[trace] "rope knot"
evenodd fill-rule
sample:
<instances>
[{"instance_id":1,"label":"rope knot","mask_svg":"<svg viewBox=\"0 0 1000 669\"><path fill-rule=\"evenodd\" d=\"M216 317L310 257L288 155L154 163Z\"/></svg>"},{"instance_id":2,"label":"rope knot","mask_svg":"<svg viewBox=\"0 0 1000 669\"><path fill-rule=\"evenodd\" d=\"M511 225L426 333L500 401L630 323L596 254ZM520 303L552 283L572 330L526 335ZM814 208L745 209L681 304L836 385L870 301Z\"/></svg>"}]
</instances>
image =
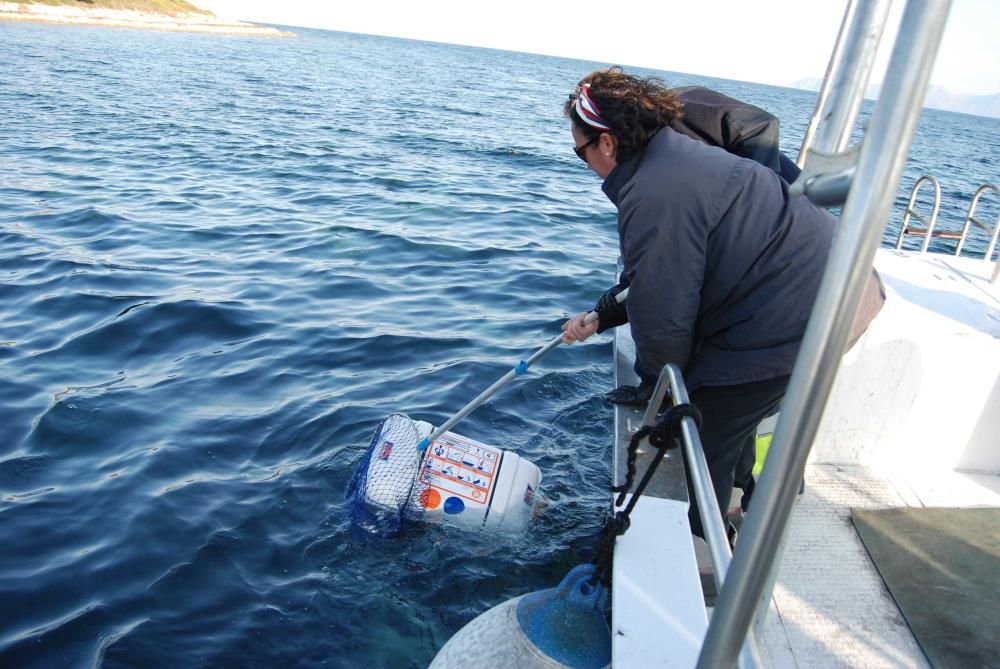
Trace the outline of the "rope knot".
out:
<instances>
[{"instance_id":1,"label":"rope knot","mask_svg":"<svg viewBox=\"0 0 1000 669\"><path fill-rule=\"evenodd\" d=\"M617 511L608 521L609 527L609 534L615 536L619 536L625 533L628 529L630 525L630 519L628 515L621 511Z\"/></svg>"},{"instance_id":2,"label":"rope knot","mask_svg":"<svg viewBox=\"0 0 1000 669\"><path fill-rule=\"evenodd\" d=\"M607 518L602 529L598 549L593 562L597 567L593 581L609 584L611 572L611 561L615 539L626 532L630 524L630 514L652 477L668 449L676 446L681 436L682 418L691 417L700 429L702 418L696 406L686 403L668 409L658 423L652 426L645 425L633 434L630 440L628 451L626 481L621 485L611 487L611 491L618 494L615 505L619 507L623 505L628 491L635 481L637 452L640 442L648 437L650 443L657 451L625 509L617 512Z\"/></svg>"},{"instance_id":3,"label":"rope knot","mask_svg":"<svg viewBox=\"0 0 1000 669\"><path fill-rule=\"evenodd\" d=\"M683 417L692 417L700 430L702 420L700 412L695 406L689 403L677 405L667 412L659 422L648 433L650 445L659 450L669 449L677 446L677 442L673 437L681 435L681 425Z\"/></svg>"}]
</instances>

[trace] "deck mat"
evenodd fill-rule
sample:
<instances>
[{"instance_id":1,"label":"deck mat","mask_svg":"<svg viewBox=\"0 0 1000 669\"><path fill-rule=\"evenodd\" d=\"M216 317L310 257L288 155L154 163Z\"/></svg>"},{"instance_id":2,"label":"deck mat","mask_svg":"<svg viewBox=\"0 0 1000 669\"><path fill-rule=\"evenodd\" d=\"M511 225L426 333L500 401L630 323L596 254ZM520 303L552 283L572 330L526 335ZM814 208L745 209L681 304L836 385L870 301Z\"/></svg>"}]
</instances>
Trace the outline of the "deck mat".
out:
<instances>
[{"instance_id":1,"label":"deck mat","mask_svg":"<svg viewBox=\"0 0 1000 669\"><path fill-rule=\"evenodd\" d=\"M900 508L881 510L852 510L853 522L866 548L931 665L941 669L956 667L996 667L998 662L1000 631L1000 508Z\"/></svg>"}]
</instances>

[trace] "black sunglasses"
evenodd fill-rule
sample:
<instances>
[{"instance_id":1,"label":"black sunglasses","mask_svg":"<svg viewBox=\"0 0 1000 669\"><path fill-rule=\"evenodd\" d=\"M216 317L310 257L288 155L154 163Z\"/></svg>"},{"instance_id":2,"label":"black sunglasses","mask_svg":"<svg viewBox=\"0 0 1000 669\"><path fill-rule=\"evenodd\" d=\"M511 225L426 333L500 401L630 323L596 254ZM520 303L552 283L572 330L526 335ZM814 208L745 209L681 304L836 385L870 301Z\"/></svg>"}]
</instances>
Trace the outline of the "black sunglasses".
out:
<instances>
[{"instance_id":1,"label":"black sunglasses","mask_svg":"<svg viewBox=\"0 0 1000 669\"><path fill-rule=\"evenodd\" d=\"M587 148L595 143L600 139L600 135L592 138L585 143L579 146L574 146L573 150L579 158L585 162L587 161L585 154L586 147Z\"/></svg>"}]
</instances>

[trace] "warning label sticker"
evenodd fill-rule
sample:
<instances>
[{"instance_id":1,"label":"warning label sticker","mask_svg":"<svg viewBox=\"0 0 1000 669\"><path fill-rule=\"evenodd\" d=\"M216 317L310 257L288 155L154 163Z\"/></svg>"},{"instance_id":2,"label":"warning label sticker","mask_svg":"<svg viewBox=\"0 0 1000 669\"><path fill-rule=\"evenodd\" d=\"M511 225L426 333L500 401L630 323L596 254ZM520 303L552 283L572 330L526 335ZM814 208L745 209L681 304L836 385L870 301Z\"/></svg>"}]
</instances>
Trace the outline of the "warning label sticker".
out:
<instances>
[{"instance_id":1,"label":"warning label sticker","mask_svg":"<svg viewBox=\"0 0 1000 669\"><path fill-rule=\"evenodd\" d=\"M459 496L474 504L485 506L490 496L501 454L500 450L447 431L431 444L421 471L421 481L447 494Z\"/></svg>"}]
</instances>

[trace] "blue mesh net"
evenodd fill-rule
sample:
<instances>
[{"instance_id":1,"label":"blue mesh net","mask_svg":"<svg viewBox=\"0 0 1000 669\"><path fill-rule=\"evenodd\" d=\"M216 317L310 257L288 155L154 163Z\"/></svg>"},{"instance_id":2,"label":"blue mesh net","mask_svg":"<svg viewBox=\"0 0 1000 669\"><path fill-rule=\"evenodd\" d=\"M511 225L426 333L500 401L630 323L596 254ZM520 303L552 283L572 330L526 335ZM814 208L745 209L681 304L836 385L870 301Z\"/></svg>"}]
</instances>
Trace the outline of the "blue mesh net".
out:
<instances>
[{"instance_id":1,"label":"blue mesh net","mask_svg":"<svg viewBox=\"0 0 1000 669\"><path fill-rule=\"evenodd\" d=\"M412 420L403 414L392 414L384 419L377 428L351 479L347 494L354 499L350 509L351 522L371 533L386 536L397 533L405 520L419 519L423 514L423 506L419 500L429 485L418 479L422 455L418 448L422 436Z\"/></svg>"}]
</instances>

